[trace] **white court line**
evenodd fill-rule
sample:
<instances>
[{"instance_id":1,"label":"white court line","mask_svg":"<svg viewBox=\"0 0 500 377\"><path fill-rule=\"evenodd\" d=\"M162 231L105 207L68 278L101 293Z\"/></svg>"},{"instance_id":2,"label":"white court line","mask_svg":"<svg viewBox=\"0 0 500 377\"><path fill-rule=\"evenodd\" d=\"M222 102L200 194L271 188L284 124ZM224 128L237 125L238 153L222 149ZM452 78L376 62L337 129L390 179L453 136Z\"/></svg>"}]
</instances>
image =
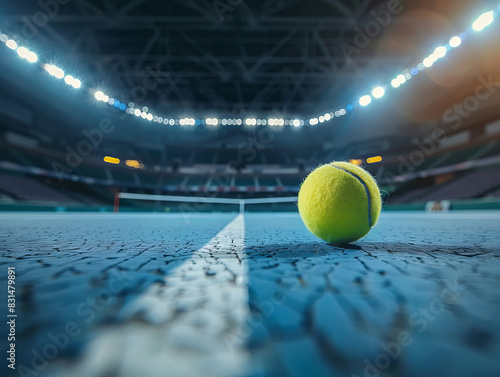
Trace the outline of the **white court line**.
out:
<instances>
[{"instance_id":1,"label":"white court line","mask_svg":"<svg viewBox=\"0 0 500 377\"><path fill-rule=\"evenodd\" d=\"M123 308L120 314L127 321L121 325L103 328L89 344L82 360L75 365L54 365L54 372L63 375L87 377L107 375L112 371L118 371L117 377L135 377L139 376L158 377L170 376L183 377L226 377L244 375L248 361L248 355L243 346L244 327L249 315L247 268L244 258L244 215L239 215L188 260L182 262L164 278L165 285L156 284ZM225 254L218 262L211 254ZM130 321L139 315L144 321ZM215 273L208 277L207 270Z\"/></svg>"}]
</instances>

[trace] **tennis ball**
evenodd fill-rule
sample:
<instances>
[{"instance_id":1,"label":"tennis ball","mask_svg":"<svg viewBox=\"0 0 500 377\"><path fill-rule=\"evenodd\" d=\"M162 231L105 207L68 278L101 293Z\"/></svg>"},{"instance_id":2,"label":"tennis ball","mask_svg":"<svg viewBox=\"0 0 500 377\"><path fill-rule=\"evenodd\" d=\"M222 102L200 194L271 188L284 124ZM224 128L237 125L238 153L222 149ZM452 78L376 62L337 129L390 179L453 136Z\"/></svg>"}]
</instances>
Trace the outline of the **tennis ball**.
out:
<instances>
[{"instance_id":1,"label":"tennis ball","mask_svg":"<svg viewBox=\"0 0 500 377\"><path fill-rule=\"evenodd\" d=\"M300 188L298 199L298 206L300 215L307 229L317 237L329 243L350 243L367 235L373 226L377 223L381 210L382 203L379 189L375 180L367 171L355 165L345 162L332 162L332 163L318 167L307 176Z\"/></svg>"}]
</instances>

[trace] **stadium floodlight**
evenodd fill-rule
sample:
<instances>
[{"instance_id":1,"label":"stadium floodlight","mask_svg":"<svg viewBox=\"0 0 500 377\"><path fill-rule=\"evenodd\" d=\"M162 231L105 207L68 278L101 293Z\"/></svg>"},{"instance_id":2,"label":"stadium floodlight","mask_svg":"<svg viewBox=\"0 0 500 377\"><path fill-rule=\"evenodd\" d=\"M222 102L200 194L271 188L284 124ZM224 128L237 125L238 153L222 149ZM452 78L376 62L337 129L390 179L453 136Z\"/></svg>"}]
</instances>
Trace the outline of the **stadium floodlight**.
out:
<instances>
[{"instance_id":1,"label":"stadium floodlight","mask_svg":"<svg viewBox=\"0 0 500 377\"><path fill-rule=\"evenodd\" d=\"M236 119L235 123L237 124L235 125L242 125L242 120L240 119Z\"/></svg>"},{"instance_id":2,"label":"stadium floodlight","mask_svg":"<svg viewBox=\"0 0 500 377\"><path fill-rule=\"evenodd\" d=\"M454 37L450 39L449 44L452 48L455 48L461 45L462 41L462 39L458 36L454 36Z\"/></svg>"},{"instance_id":3,"label":"stadium floodlight","mask_svg":"<svg viewBox=\"0 0 500 377\"><path fill-rule=\"evenodd\" d=\"M147 113L146 112L142 112L141 114L141 118L146 119L147 117Z\"/></svg>"},{"instance_id":4,"label":"stadium floodlight","mask_svg":"<svg viewBox=\"0 0 500 377\"><path fill-rule=\"evenodd\" d=\"M437 48L436 48L434 52L434 56L435 55L437 59L443 58L446 54L447 52L446 47L442 46L441 46Z\"/></svg>"},{"instance_id":5,"label":"stadium floodlight","mask_svg":"<svg viewBox=\"0 0 500 377\"><path fill-rule=\"evenodd\" d=\"M406 79L404 75L402 74L401 74L396 77L396 78L401 85L405 83L406 81Z\"/></svg>"},{"instance_id":6,"label":"stadium floodlight","mask_svg":"<svg viewBox=\"0 0 500 377\"><path fill-rule=\"evenodd\" d=\"M328 121L332 118L331 117L330 113L326 113L324 116L324 120L327 121Z\"/></svg>"},{"instance_id":7,"label":"stadium floodlight","mask_svg":"<svg viewBox=\"0 0 500 377\"><path fill-rule=\"evenodd\" d=\"M134 115L138 117L141 116L142 113L140 109L135 109L134 111Z\"/></svg>"},{"instance_id":8,"label":"stadium floodlight","mask_svg":"<svg viewBox=\"0 0 500 377\"><path fill-rule=\"evenodd\" d=\"M9 39L7 35L0 33L0 42L6 43Z\"/></svg>"},{"instance_id":9,"label":"stadium floodlight","mask_svg":"<svg viewBox=\"0 0 500 377\"><path fill-rule=\"evenodd\" d=\"M58 79L62 79L66 76L65 75L64 71L60 68L54 65L50 64L45 64L44 67L45 70L51 75L57 78Z\"/></svg>"},{"instance_id":10,"label":"stadium floodlight","mask_svg":"<svg viewBox=\"0 0 500 377\"><path fill-rule=\"evenodd\" d=\"M370 164L380 162L382 161L382 157L380 156L377 156L373 157L367 158L366 162Z\"/></svg>"},{"instance_id":11,"label":"stadium floodlight","mask_svg":"<svg viewBox=\"0 0 500 377\"><path fill-rule=\"evenodd\" d=\"M17 52L20 57L26 59L27 56L30 52L27 48L23 47L19 47L18 49L17 47Z\"/></svg>"},{"instance_id":12,"label":"stadium floodlight","mask_svg":"<svg viewBox=\"0 0 500 377\"><path fill-rule=\"evenodd\" d=\"M96 99L103 102L108 102L109 100L109 96L105 95L102 91L96 91L94 96L95 96Z\"/></svg>"},{"instance_id":13,"label":"stadium floodlight","mask_svg":"<svg viewBox=\"0 0 500 377\"><path fill-rule=\"evenodd\" d=\"M318 123L318 118L313 118L309 120L310 125L317 125Z\"/></svg>"},{"instance_id":14,"label":"stadium floodlight","mask_svg":"<svg viewBox=\"0 0 500 377\"><path fill-rule=\"evenodd\" d=\"M301 125L301 121L298 119L296 119L292 121L291 124L295 127L300 127Z\"/></svg>"},{"instance_id":15,"label":"stadium floodlight","mask_svg":"<svg viewBox=\"0 0 500 377\"><path fill-rule=\"evenodd\" d=\"M183 126L186 125L194 126L195 124L195 119L191 118L183 118L179 120L179 124Z\"/></svg>"},{"instance_id":16,"label":"stadium floodlight","mask_svg":"<svg viewBox=\"0 0 500 377\"><path fill-rule=\"evenodd\" d=\"M276 118L271 118L266 122L271 126L283 126L285 124L284 119Z\"/></svg>"},{"instance_id":17,"label":"stadium floodlight","mask_svg":"<svg viewBox=\"0 0 500 377\"><path fill-rule=\"evenodd\" d=\"M255 118L246 118L245 121L245 125L249 126L253 126L257 124L257 119Z\"/></svg>"},{"instance_id":18,"label":"stadium floodlight","mask_svg":"<svg viewBox=\"0 0 500 377\"><path fill-rule=\"evenodd\" d=\"M393 79L391 82L392 87L397 88L401 85L397 79Z\"/></svg>"},{"instance_id":19,"label":"stadium floodlight","mask_svg":"<svg viewBox=\"0 0 500 377\"><path fill-rule=\"evenodd\" d=\"M7 47L13 50L16 50L17 48L17 44L14 40L10 39L5 42Z\"/></svg>"},{"instance_id":20,"label":"stadium floodlight","mask_svg":"<svg viewBox=\"0 0 500 377\"><path fill-rule=\"evenodd\" d=\"M79 89L80 88L82 84L80 80L75 78L73 81L72 85L75 89Z\"/></svg>"},{"instance_id":21,"label":"stadium floodlight","mask_svg":"<svg viewBox=\"0 0 500 377\"><path fill-rule=\"evenodd\" d=\"M28 50L25 56L24 57L28 62L33 63L34 63L38 61L38 57L35 53Z\"/></svg>"},{"instance_id":22,"label":"stadium floodlight","mask_svg":"<svg viewBox=\"0 0 500 377\"><path fill-rule=\"evenodd\" d=\"M373 97L378 99L384 96L385 92L384 88L382 87L377 87L373 89L372 93Z\"/></svg>"},{"instance_id":23,"label":"stadium floodlight","mask_svg":"<svg viewBox=\"0 0 500 377\"><path fill-rule=\"evenodd\" d=\"M372 100L371 97L372 96L366 95L362 97L361 97L359 101L359 102L361 106L366 106L371 103Z\"/></svg>"},{"instance_id":24,"label":"stadium floodlight","mask_svg":"<svg viewBox=\"0 0 500 377\"><path fill-rule=\"evenodd\" d=\"M472 26L475 31L480 31L484 29L484 28L492 23L494 19L494 14L493 10L488 12L484 13L476 19Z\"/></svg>"},{"instance_id":25,"label":"stadium floodlight","mask_svg":"<svg viewBox=\"0 0 500 377\"><path fill-rule=\"evenodd\" d=\"M148 121L152 121L153 119L153 115L152 114L148 114L146 118Z\"/></svg>"},{"instance_id":26,"label":"stadium floodlight","mask_svg":"<svg viewBox=\"0 0 500 377\"><path fill-rule=\"evenodd\" d=\"M320 123L324 123L325 119L324 116L321 116L318 118Z\"/></svg>"},{"instance_id":27,"label":"stadium floodlight","mask_svg":"<svg viewBox=\"0 0 500 377\"><path fill-rule=\"evenodd\" d=\"M104 162L112 164L118 164L120 163L120 159L115 157L109 156L105 156L103 159Z\"/></svg>"},{"instance_id":28,"label":"stadium floodlight","mask_svg":"<svg viewBox=\"0 0 500 377\"><path fill-rule=\"evenodd\" d=\"M208 125L214 125L213 118L206 118L205 120L205 124Z\"/></svg>"},{"instance_id":29,"label":"stadium floodlight","mask_svg":"<svg viewBox=\"0 0 500 377\"><path fill-rule=\"evenodd\" d=\"M78 79L77 79L70 75L67 75L64 79L66 83L67 84L74 87L76 89L80 88L81 86L81 81Z\"/></svg>"},{"instance_id":30,"label":"stadium floodlight","mask_svg":"<svg viewBox=\"0 0 500 377\"><path fill-rule=\"evenodd\" d=\"M424 59L423 64L424 66L428 68L432 66L434 62L430 57L428 57Z\"/></svg>"}]
</instances>

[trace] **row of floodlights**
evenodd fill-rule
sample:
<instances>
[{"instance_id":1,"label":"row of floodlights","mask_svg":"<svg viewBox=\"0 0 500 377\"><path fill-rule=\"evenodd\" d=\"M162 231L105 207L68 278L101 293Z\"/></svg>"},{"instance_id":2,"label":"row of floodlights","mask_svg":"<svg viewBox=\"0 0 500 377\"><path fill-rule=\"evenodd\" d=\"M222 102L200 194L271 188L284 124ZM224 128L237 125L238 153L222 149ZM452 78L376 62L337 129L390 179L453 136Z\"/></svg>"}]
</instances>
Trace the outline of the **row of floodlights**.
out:
<instances>
[{"instance_id":1,"label":"row of floodlights","mask_svg":"<svg viewBox=\"0 0 500 377\"><path fill-rule=\"evenodd\" d=\"M391 85L393 88L397 88L404 84L421 71L432 66L437 61L442 58L452 49L459 47L468 36L468 33L463 33L452 37L446 45L437 47L431 54L415 67L404 71L391 81ZM371 103L373 98L378 99L382 98L390 87L388 86L379 86L373 89L371 95L365 95L359 98L358 102L360 106L364 107ZM493 22L495 18L495 11L490 11L484 13L475 20L472 26L473 31L480 31L482 30ZM332 119L331 113L328 113L320 117L311 119L310 122L311 125L317 124ZM353 105L349 104L346 109L350 111L354 108ZM500 7L499 5L497 13L500 12Z\"/></svg>"},{"instance_id":2,"label":"row of floodlights","mask_svg":"<svg viewBox=\"0 0 500 377\"><path fill-rule=\"evenodd\" d=\"M27 48L22 46L18 46L17 42L12 39L8 38L8 36L0 33L0 42L3 42L10 49L17 52L18 55L30 63L34 63L38 62L38 58L37 54ZM82 84L80 80L70 75L66 75L64 71L60 68L54 65L50 64L44 64L43 67L49 74L58 79L64 79L65 83L75 88L76 89L80 88Z\"/></svg>"},{"instance_id":3,"label":"row of floodlights","mask_svg":"<svg viewBox=\"0 0 500 377\"><path fill-rule=\"evenodd\" d=\"M203 122L194 118L166 119L149 113L146 107L138 110L132 102L128 106L117 99L112 98L99 90L94 92L96 100L107 103L123 111L153 122L174 125L194 126ZM459 47L467 37L467 33L463 33L451 38L447 45L438 47L433 52L414 68L406 70L391 81L391 87L397 88L404 84L421 71L432 66L438 60L444 57L451 49ZM286 120L280 118L260 119L255 118L237 119L227 119L207 118L204 123L209 126L226 125L240 125L244 124L248 126L260 125L281 126L288 125L299 127L304 125L304 121L298 119ZM0 33L0 40L10 49L16 51L20 57L31 63L35 63L39 60L37 54L21 46L4 34ZM70 75L66 75L64 70L52 64L43 64L42 66L49 74L58 79L64 79L66 84L76 89L80 88L82 84L80 80ZM353 110L354 106L350 104L343 108L332 112L328 112L323 115L309 120L309 125L314 125L328 121L336 117L340 117ZM375 87L369 95L365 95L359 98L358 104L363 107L369 105L373 99L379 99L384 96L389 85ZM480 31L493 22L496 15L495 10L484 13L475 20L472 26L473 30Z\"/></svg>"}]
</instances>

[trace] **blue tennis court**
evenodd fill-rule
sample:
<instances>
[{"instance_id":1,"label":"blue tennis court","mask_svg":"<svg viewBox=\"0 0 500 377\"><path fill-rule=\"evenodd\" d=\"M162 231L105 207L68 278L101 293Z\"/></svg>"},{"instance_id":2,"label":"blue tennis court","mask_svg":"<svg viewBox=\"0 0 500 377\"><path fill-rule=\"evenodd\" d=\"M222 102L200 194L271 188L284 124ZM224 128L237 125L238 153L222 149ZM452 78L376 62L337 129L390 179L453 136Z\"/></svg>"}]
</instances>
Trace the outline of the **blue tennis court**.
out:
<instances>
[{"instance_id":1,"label":"blue tennis court","mask_svg":"<svg viewBox=\"0 0 500 377\"><path fill-rule=\"evenodd\" d=\"M365 239L345 247L333 246L316 239L305 228L297 214L252 213L248 214L1 214L1 265L16 267L17 323L18 371L46 376L132 376L141 373L150 376L443 376L442 369L450 376L494 376L499 369L500 329L497 319L500 314L499 272L500 212L461 212L450 214L383 213L379 223Z\"/></svg>"}]
</instances>

